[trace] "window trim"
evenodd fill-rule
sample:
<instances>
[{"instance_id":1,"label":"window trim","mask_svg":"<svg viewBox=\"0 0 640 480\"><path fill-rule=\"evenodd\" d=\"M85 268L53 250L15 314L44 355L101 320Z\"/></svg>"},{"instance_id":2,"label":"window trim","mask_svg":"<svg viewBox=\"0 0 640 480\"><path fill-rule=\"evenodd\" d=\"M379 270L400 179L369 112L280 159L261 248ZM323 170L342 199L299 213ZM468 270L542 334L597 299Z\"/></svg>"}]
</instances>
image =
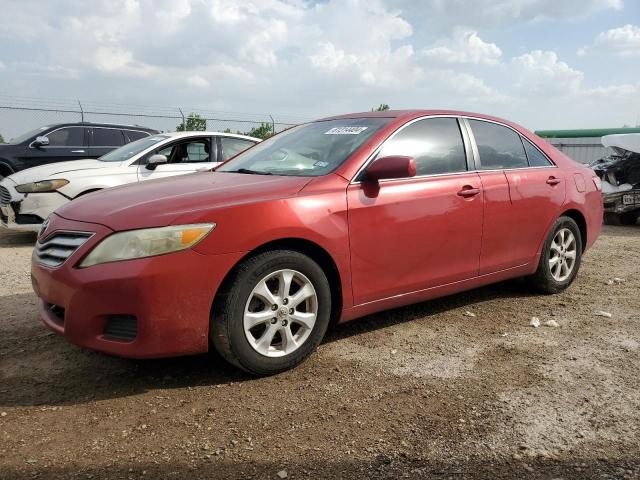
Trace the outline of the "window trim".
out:
<instances>
[{"instance_id":1,"label":"window trim","mask_svg":"<svg viewBox=\"0 0 640 480\"><path fill-rule=\"evenodd\" d=\"M402 125L398 128L381 143L372 153L357 171L349 184L360 184L364 182L360 177L366 169L373 161L387 142L391 140L398 134L406 128L419 121L435 118L451 118L456 120L460 133L463 145L465 151L465 155L467 170L459 172L451 172L439 174L433 174L417 175L412 177L393 179L387 179L379 180L380 183L391 181L417 179L432 177L439 177L448 175L465 174L474 171L470 168L474 166L474 160L468 147L468 142L472 143L465 130L462 125L461 117L457 115L445 114L440 115L429 115L416 118Z\"/></svg>"},{"instance_id":2,"label":"window trim","mask_svg":"<svg viewBox=\"0 0 640 480\"><path fill-rule=\"evenodd\" d=\"M555 165L555 163L539 148L531 141L525 137L521 135L521 141L523 145L529 166L529 168L547 168ZM527 142L539 152L549 163L549 165L541 166L532 166L530 161L525 142Z\"/></svg>"},{"instance_id":3,"label":"window trim","mask_svg":"<svg viewBox=\"0 0 640 480\"><path fill-rule=\"evenodd\" d=\"M125 132L129 132L144 133L146 137L154 135L146 131L133 129L131 128L122 128L120 129L129 141L124 144L131 143L137 140L131 140L127 133ZM111 128L109 127L96 127L99 128ZM145 137L140 137L143 138Z\"/></svg>"},{"instance_id":4,"label":"window trim","mask_svg":"<svg viewBox=\"0 0 640 480\"><path fill-rule=\"evenodd\" d=\"M45 145L41 146L41 147L52 148L88 148L88 131L89 127L78 125L68 125L59 127L53 129L48 132L38 136L48 136L53 133L60 130L64 129L75 128L80 128L84 129L83 140L84 145L57 146ZM35 139L29 143L29 148L41 148L33 146Z\"/></svg>"},{"instance_id":5,"label":"window trim","mask_svg":"<svg viewBox=\"0 0 640 480\"><path fill-rule=\"evenodd\" d=\"M440 177L448 175L458 175L468 173L494 172L509 171L528 169L538 169L559 168L557 164L533 142L529 140L532 145L540 151L549 161L551 165L531 167L533 166L503 169L482 170L478 168L479 162L479 153L477 150L477 145L470 126L467 121L469 119L483 121L503 126L515 132L518 136L527 138L511 126L498 121L466 115L437 114L419 117L404 124L397 129L378 146L356 172L349 184L354 185L363 184L362 180L357 179L369 165L387 141L391 139L399 132L416 121L432 118L456 118L461 128L463 139L470 143L471 149L467 151L467 162L469 170L465 172L456 172L441 174L431 174L404 178L379 180L379 183L385 183L391 181L403 181L435 177ZM472 153L470 160L469 153ZM463 123L465 128L462 128Z\"/></svg>"}]
</instances>

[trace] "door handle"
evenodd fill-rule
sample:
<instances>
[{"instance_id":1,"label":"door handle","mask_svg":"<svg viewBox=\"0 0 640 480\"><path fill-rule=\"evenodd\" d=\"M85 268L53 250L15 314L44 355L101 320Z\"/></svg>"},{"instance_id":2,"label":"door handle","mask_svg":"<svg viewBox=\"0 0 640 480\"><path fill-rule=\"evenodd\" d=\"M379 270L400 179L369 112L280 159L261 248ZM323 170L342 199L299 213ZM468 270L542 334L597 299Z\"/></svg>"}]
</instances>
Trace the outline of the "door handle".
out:
<instances>
[{"instance_id":1,"label":"door handle","mask_svg":"<svg viewBox=\"0 0 640 480\"><path fill-rule=\"evenodd\" d=\"M550 176L546 181L546 183L553 186L558 184L561 183L561 179L555 178L557 177Z\"/></svg>"},{"instance_id":2,"label":"door handle","mask_svg":"<svg viewBox=\"0 0 640 480\"><path fill-rule=\"evenodd\" d=\"M480 189L474 187L470 185L466 185L462 187L462 189L457 192L458 195L467 198L472 197L480 193Z\"/></svg>"},{"instance_id":3,"label":"door handle","mask_svg":"<svg viewBox=\"0 0 640 480\"><path fill-rule=\"evenodd\" d=\"M85 150L72 150L71 153L85 153Z\"/></svg>"}]
</instances>

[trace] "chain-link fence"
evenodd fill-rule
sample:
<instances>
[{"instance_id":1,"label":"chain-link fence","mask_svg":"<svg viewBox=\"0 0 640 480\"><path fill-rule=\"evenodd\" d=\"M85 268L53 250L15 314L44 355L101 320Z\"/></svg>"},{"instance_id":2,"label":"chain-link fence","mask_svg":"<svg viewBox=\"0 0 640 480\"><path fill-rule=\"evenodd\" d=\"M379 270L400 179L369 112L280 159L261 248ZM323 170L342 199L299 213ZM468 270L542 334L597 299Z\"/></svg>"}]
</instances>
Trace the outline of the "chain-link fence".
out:
<instances>
[{"instance_id":1,"label":"chain-link fence","mask_svg":"<svg viewBox=\"0 0 640 480\"><path fill-rule=\"evenodd\" d=\"M208 131L223 131L227 129L233 132L247 133L263 124L268 124L274 133L308 120L302 117L287 115L224 112L184 107L159 107L77 100L60 100L0 95L0 133L6 141L27 131L49 124L68 122L79 122L112 123L144 126L165 132L174 131L191 116L198 115Z\"/></svg>"}]
</instances>

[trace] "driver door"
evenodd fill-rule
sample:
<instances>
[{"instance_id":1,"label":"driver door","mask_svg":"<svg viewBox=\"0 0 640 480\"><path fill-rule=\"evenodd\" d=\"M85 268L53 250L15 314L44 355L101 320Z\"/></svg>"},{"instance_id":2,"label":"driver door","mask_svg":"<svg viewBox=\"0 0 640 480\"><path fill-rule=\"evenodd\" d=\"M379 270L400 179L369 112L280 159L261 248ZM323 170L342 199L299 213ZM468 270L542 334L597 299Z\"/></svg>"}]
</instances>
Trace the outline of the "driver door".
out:
<instances>
[{"instance_id":1,"label":"driver door","mask_svg":"<svg viewBox=\"0 0 640 480\"><path fill-rule=\"evenodd\" d=\"M161 147L149 153L142 161L138 168L138 180L141 181L151 179L160 178L202 171L209 171L217 164L216 160L217 152L215 140L209 137L186 138ZM158 165L153 169L149 169L147 165L147 160L150 156L157 154L167 156L167 163Z\"/></svg>"}]
</instances>

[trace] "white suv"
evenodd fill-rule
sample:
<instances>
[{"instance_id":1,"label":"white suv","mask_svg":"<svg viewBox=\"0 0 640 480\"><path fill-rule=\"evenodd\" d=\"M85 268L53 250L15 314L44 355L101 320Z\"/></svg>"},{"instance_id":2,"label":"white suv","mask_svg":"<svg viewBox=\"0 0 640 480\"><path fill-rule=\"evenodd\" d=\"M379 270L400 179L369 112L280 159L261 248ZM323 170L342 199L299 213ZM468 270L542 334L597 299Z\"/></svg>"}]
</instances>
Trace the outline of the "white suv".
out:
<instances>
[{"instance_id":1,"label":"white suv","mask_svg":"<svg viewBox=\"0 0 640 480\"><path fill-rule=\"evenodd\" d=\"M42 222L57 208L79 196L106 188L151 179L209 170L240 152L258 143L260 139L239 135L215 132L175 132L152 135L125 145L97 159L67 161L26 169L4 178L0 183L0 226L15 230L38 231Z\"/></svg>"}]
</instances>

